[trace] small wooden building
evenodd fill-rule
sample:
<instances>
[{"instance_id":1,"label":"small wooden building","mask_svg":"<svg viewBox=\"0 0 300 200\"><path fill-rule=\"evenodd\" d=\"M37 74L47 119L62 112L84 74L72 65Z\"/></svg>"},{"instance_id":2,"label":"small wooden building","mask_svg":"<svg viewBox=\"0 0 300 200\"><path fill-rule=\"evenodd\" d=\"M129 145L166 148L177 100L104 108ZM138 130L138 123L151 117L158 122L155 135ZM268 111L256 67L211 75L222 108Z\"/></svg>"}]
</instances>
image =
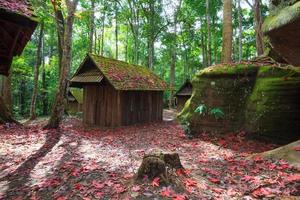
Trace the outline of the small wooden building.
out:
<instances>
[{"instance_id":1,"label":"small wooden building","mask_svg":"<svg viewBox=\"0 0 300 200\"><path fill-rule=\"evenodd\" d=\"M188 80L186 80L182 86L180 88L175 94L175 95L177 102L177 110L182 110L187 100L190 99L190 98L192 94L192 87L193 89L191 82Z\"/></svg>"},{"instance_id":2,"label":"small wooden building","mask_svg":"<svg viewBox=\"0 0 300 200\"><path fill-rule=\"evenodd\" d=\"M14 56L20 56L25 46L30 39L32 34L37 26L37 19L32 10L30 3L26 0L0 0L0 62L0 74L4 75L8 75L12 61Z\"/></svg>"},{"instance_id":3,"label":"small wooden building","mask_svg":"<svg viewBox=\"0 0 300 200\"><path fill-rule=\"evenodd\" d=\"M91 54L88 54L83 62L71 80L71 87L83 87L83 122L86 127L113 127L137 124L141 123L161 121L163 117L163 92L167 87L165 82L147 68L108 58Z\"/></svg>"},{"instance_id":4,"label":"small wooden building","mask_svg":"<svg viewBox=\"0 0 300 200\"><path fill-rule=\"evenodd\" d=\"M83 93L82 89L73 88L68 90L67 97L68 102L67 111L71 114L75 114L81 112L82 112L83 98Z\"/></svg>"}]
</instances>

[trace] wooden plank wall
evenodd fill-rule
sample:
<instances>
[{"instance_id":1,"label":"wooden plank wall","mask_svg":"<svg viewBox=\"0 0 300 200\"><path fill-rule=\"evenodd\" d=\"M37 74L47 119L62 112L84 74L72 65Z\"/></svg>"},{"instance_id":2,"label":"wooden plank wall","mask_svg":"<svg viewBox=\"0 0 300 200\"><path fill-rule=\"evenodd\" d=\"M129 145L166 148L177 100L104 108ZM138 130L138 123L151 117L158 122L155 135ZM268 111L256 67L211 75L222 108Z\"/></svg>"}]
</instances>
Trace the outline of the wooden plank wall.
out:
<instances>
[{"instance_id":1,"label":"wooden plank wall","mask_svg":"<svg viewBox=\"0 0 300 200\"><path fill-rule=\"evenodd\" d=\"M122 125L130 125L134 124L151 122L162 121L163 105L163 92L149 91L124 91L121 93L122 109Z\"/></svg>"},{"instance_id":2,"label":"wooden plank wall","mask_svg":"<svg viewBox=\"0 0 300 200\"><path fill-rule=\"evenodd\" d=\"M83 117L83 122L85 126L90 127L113 127L120 126L121 124L120 114L121 110L118 104L120 96L118 91L114 90L115 89L111 86L107 84L105 85L88 85L84 87L84 104L83 106L85 111Z\"/></svg>"},{"instance_id":3,"label":"wooden plank wall","mask_svg":"<svg viewBox=\"0 0 300 200\"><path fill-rule=\"evenodd\" d=\"M84 126L89 127L115 127L125 125L132 125L134 124L151 122L162 121L163 107L163 92L159 91L117 91L109 84L104 82L100 85L88 85L84 86L84 98L83 111L84 109L83 120Z\"/></svg>"}]
</instances>

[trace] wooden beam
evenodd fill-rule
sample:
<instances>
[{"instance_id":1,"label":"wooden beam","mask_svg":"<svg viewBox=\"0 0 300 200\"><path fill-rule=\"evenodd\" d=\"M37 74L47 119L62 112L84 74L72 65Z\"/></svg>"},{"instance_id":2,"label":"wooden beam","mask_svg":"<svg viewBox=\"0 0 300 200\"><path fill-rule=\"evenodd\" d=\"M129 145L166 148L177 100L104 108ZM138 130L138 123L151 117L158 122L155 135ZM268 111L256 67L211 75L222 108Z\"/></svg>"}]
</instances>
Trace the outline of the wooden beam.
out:
<instances>
[{"instance_id":1,"label":"wooden beam","mask_svg":"<svg viewBox=\"0 0 300 200\"><path fill-rule=\"evenodd\" d=\"M16 32L16 33L15 37L11 46L11 48L9 52L9 56L12 57L13 57L15 52L16 52L17 48L16 50L17 41L18 41L21 30L21 28L19 27Z\"/></svg>"}]
</instances>

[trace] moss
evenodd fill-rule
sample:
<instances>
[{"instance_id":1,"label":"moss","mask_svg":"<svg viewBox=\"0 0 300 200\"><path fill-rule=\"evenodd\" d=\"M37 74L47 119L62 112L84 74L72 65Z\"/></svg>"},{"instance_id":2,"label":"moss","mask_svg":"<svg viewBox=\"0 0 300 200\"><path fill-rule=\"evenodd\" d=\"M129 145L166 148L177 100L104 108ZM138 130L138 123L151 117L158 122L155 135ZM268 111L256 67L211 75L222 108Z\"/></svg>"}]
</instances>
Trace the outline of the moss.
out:
<instances>
[{"instance_id":1,"label":"moss","mask_svg":"<svg viewBox=\"0 0 300 200\"><path fill-rule=\"evenodd\" d=\"M236 64L226 65L220 65L209 67L203 70L199 71L199 74L198 72L197 76L204 77L223 76L228 76L226 77L240 75L255 74L257 70L257 67L251 64L242 64L234 63Z\"/></svg>"},{"instance_id":2,"label":"moss","mask_svg":"<svg viewBox=\"0 0 300 200\"><path fill-rule=\"evenodd\" d=\"M251 92L258 68L251 65L243 65L239 64L234 66L218 66L214 68L213 67L200 71L193 80L193 93L191 99L186 103L184 108L177 118L183 122L187 121L190 123L192 132L195 133L205 131L221 132L230 131L240 128L244 120L242 111L244 108L244 102ZM217 120L212 116L208 115L200 115L194 112L195 110L200 104L204 104L209 108L220 108L225 114L225 118L221 120Z\"/></svg>"},{"instance_id":3,"label":"moss","mask_svg":"<svg viewBox=\"0 0 300 200\"><path fill-rule=\"evenodd\" d=\"M120 90L165 90L167 87L166 83L150 70L148 68L136 65L134 65L121 61L92 54L89 55L100 70L107 79L114 87L115 89Z\"/></svg>"},{"instance_id":4,"label":"moss","mask_svg":"<svg viewBox=\"0 0 300 200\"><path fill-rule=\"evenodd\" d=\"M298 2L294 4L278 10L273 13L270 14L265 20L263 26L263 31L266 33L279 28L287 24L292 22L297 19L300 18L300 2Z\"/></svg>"},{"instance_id":5,"label":"moss","mask_svg":"<svg viewBox=\"0 0 300 200\"><path fill-rule=\"evenodd\" d=\"M246 128L246 130L260 136L265 136L286 142L292 140L299 138L300 122L300 69L293 67L280 67L245 65L240 65L233 70L229 67L214 68L212 67L199 72L193 80L193 92L192 96L186 103L183 110L178 117L181 122L190 122L190 128L193 134L201 132L217 132L219 133L231 131L235 131ZM200 104L204 104L209 108L220 108L225 114L225 118L218 121L211 116L207 115L204 116L194 112Z\"/></svg>"},{"instance_id":6,"label":"moss","mask_svg":"<svg viewBox=\"0 0 300 200\"><path fill-rule=\"evenodd\" d=\"M300 123L300 117L298 113L300 112L300 74L296 68L284 69L278 68L274 69L270 67L262 67L259 71L254 89L248 100L245 116L246 116L246 129L250 132L257 133L264 136L271 137L278 140L283 140L290 141L299 138Z\"/></svg>"}]
</instances>

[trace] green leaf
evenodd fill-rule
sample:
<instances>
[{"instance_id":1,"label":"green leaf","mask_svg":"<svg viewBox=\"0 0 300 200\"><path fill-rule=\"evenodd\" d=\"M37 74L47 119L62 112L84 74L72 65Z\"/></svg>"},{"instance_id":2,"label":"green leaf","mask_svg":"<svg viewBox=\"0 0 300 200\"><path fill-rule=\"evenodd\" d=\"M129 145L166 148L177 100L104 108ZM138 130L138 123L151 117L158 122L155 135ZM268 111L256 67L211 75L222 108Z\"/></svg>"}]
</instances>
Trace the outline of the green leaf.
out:
<instances>
[{"instance_id":1,"label":"green leaf","mask_svg":"<svg viewBox=\"0 0 300 200\"><path fill-rule=\"evenodd\" d=\"M193 112L198 113L201 115L205 115L207 111L207 106L204 104L200 104L195 110L195 111Z\"/></svg>"},{"instance_id":2,"label":"green leaf","mask_svg":"<svg viewBox=\"0 0 300 200\"><path fill-rule=\"evenodd\" d=\"M225 116L224 112L219 108L214 108L210 110L209 114L214 116L216 120L221 119L223 119Z\"/></svg>"}]
</instances>

